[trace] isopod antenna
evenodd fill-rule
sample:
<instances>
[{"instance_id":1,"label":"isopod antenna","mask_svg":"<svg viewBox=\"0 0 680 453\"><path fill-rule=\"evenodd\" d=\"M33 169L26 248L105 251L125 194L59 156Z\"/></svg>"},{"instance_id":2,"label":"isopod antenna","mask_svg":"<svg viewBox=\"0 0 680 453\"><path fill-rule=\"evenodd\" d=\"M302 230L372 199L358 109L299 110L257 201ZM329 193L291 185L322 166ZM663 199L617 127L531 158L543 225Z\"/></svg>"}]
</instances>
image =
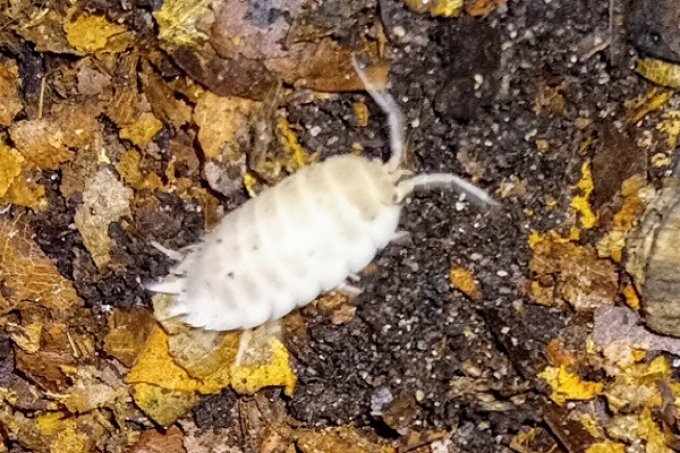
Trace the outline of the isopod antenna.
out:
<instances>
[{"instance_id":1,"label":"isopod antenna","mask_svg":"<svg viewBox=\"0 0 680 453\"><path fill-rule=\"evenodd\" d=\"M365 89L388 117L391 151L391 155L386 167L391 171L395 171L400 168L405 155L405 120L400 108L393 97L383 89L377 87L369 78L362 63L361 65L353 55L352 63L355 70L364 85Z\"/></svg>"}]
</instances>

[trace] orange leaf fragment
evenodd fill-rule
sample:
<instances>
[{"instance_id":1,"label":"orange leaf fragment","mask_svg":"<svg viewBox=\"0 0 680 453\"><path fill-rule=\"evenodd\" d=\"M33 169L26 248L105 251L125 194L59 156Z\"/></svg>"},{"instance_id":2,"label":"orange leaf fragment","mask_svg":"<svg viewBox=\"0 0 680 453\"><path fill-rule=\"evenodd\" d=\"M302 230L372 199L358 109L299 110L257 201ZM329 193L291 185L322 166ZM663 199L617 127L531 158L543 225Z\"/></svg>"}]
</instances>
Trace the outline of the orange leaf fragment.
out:
<instances>
[{"instance_id":1,"label":"orange leaf fragment","mask_svg":"<svg viewBox=\"0 0 680 453\"><path fill-rule=\"evenodd\" d=\"M450 269L450 281L453 286L465 294L466 296L475 301L480 301L483 297L483 295L478 281L474 277L471 272L464 268L458 267Z\"/></svg>"}]
</instances>

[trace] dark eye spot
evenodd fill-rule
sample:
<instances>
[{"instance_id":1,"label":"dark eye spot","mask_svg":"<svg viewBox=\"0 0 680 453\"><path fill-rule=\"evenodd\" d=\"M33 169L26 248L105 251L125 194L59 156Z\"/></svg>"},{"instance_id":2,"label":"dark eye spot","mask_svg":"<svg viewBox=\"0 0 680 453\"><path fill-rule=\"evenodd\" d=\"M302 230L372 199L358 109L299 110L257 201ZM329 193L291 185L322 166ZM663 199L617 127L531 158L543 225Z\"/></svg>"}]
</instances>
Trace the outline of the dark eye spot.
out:
<instances>
[{"instance_id":1,"label":"dark eye spot","mask_svg":"<svg viewBox=\"0 0 680 453\"><path fill-rule=\"evenodd\" d=\"M649 37L652 43L657 44L659 44L660 43L662 39L660 34L656 32L650 32L649 35Z\"/></svg>"},{"instance_id":2,"label":"dark eye spot","mask_svg":"<svg viewBox=\"0 0 680 453\"><path fill-rule=\"evenodd\" d=\"M228 278L234 278L235 275L234 272L229 272L227 275Z\"/></svg>"},{"instance_id":3,"label":"dark eye spot","mask_svg":"<svg viewBox=\"0 0 680 453\"><path fill-rule=\"evenodd\" d=\"M219 244L223 243L223 239L222 238L218 238L216 242Z\"/></svg>"}]
</instances>

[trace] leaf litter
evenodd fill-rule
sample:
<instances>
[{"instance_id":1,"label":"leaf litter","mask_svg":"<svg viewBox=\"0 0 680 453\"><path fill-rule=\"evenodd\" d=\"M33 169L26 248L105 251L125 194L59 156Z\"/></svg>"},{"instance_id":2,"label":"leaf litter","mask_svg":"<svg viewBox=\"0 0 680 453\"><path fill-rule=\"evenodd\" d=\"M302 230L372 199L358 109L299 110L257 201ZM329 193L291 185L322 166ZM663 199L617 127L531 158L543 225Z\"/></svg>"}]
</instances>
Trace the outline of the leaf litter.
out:
<instances>
[{"instance_id":1,"label":"leaf litter","mask_svg":"<svg viewBox=\"0 0 680 453\"><path fill-rule=\"evenodd\" d=\"M547 3L534 15L523 2L485 1L379 2L339 2L163 1L152 10L147 4L49 1L43 4L18 0L2 6L0 86L0 344L0 418L3 447L12 451L322 452L495 451L499 443L515 451L666 452L678 447L676 339L646 329L644 306L625 269L627 240L661 178L667 176L678 135L678 99L672 91L651 90L633 71L598 67L593 56L578 76L566 69L563 40L577 39L574 30L535 41L531 32L511 37L520 17L542 17L553 31L564 22L600 26L598 13L557 10ZM410 164L461 172L496 185L520 228L495 226L486 216L470 217L463 199L434 202L418 196L406 207L417 251L386 251L362 275L368 291L356 301L332 293L276 325L245 333L201 332L162 316L168 301L145 292L142 283L165 274L170 263L151 244L152 240L177 250L190 245L226 211L301 168L342 149L377 157L386 146L381 115L366 96L350 92L363 88L350 65L353 54L375 61L375 83L387 85L388 77L412 128ZM671 90L678 87L675 63L647 57L636 62L639 75ZM460 47L469 30L503 35L501 40ZM426 103L454 92L466 107L451 117L441 103ZM632 171L616 171L609 164L622 136L630 144L619 156ZM513 119L484 102L503 100ZM471 68L458 68L447 59L455 54ZM593 115L603 104L611 108L610 117ZM502 64L507 78L495 85Z\"/></svg>"}]
</instances>

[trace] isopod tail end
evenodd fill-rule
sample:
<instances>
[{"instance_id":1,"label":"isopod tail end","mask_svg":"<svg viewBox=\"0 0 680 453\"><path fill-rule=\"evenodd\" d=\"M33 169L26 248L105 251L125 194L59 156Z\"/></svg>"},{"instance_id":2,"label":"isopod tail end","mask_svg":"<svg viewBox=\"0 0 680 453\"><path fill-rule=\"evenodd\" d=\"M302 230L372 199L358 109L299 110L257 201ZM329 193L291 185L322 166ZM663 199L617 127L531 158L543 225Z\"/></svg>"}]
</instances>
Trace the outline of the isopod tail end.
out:
<instances>
[{"instance_id":1,"label":"isopod tail end","mask_svg":"<svg viewBox=\"0 0 680 453\"><path fill-rule=\"evenodd\" d=\"M181 293L184 286L184 279L170 275L166 277L166 278L159 282L151 282L144 285L147 290L158 293L162 293L166 294L177 295Z\"/></svg>"}]
</instances>

